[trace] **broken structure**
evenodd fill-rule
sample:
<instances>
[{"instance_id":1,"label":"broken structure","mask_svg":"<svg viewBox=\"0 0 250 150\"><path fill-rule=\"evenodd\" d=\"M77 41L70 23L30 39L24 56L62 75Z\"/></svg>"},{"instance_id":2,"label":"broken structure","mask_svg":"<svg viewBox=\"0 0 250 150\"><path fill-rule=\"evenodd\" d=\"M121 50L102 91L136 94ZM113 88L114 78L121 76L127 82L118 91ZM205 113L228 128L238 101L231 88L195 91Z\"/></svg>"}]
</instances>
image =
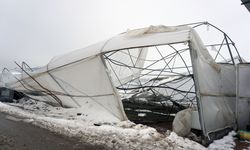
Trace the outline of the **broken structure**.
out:
<instances>
[{"instance_id":1,"label":"broken structure","mask_svg":"<svg viewBox=\"0 0 250 150\"><path fill-rule=\"evenodd\" d=\"M236 63L242 61L233 42L226 34L216 27L206 22L169 27L165 26L152 26L145 28L127 31L102 42L72 52L52 59L47 65L34 71L24 64L22 65L17 64L21 70L21 74L17 75L10 75L7 69L2 74L2 79L6 87L22 92L34 99L40 100L60 105L63 107L73 107L80 108L83 113L91 114L95 116L95 121L118 121L127 120L122 103L122 99L127 100L131 99L141 101L153 101L169 108L175 105L185 108L191 108L195 117L196 128L202 130L203 136L207 139L211 140L216 139L218 134L236 127ZM211 30L219 31L222 38L219 43L210 43L205 46L196 31L200 27L205 25L212 28Z\"/></svg>"}]
</instances>

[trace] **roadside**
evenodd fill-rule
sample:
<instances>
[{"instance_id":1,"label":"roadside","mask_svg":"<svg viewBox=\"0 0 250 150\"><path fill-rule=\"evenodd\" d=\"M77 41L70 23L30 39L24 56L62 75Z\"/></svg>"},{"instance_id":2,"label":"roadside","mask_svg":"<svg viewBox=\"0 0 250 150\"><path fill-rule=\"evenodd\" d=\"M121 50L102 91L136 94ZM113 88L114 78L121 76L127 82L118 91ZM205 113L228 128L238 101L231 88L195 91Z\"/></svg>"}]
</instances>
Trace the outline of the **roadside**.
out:
<instances>
[{"instance_id":1,"label":"roadside","mask_svg":"<svg viewBox=\"0 0 250 150\"><path fill-rule=\"evenodd\" d=\"M41 150L70 150L68 149L77 150L94 150L105 149L105 147L103 146L97 146L84 143L75 138L71 138L61 135L50 132L50 131L28 123L21 121L21 119L13 117L3 113L0 113L0 150L34 150L32 149Z\"/></svg>"}]
</instances>

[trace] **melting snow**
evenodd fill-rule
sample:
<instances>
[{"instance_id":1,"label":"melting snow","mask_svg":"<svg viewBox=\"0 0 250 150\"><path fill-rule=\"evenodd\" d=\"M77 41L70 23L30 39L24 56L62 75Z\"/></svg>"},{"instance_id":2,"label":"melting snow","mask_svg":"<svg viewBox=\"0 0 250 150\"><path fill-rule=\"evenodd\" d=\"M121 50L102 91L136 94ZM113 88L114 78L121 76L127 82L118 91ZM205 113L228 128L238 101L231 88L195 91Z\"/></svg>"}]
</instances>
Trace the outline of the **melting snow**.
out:
<instances>
[{"instance_id":1,"label":"melting snow","mask_svg":"<svg viewBox=\"0 0 250 150\"><path fill-rule=\"evenodd\" d=\"M95 145L105 145L112 149L152 149L157 150L164 149L187 150L185 149L198 150L207 149L199 144L186 138L180 137L173 132L168 131L164 134L160 134L156 129L143 125L134 123L129 121L118 122L108 123L107 122L95 123L86 119L83 115L78 116L73 113L72 109L68 109L53 107L42 102L38 102L30 100L24 101L18 104L8 104L0 103L0 111L7 113L14 116L19 119L13 119L13 116L8 118L14 120L19 120L33 124L57 133L65 135L71 137L76 137L88 143ZM232 136L235 132L231 132L228 136L223 138L222 141L218 140L209 146L209 149L215 149L222 146L225 149L233 148L235 144L234 144Z\"/></svg>"},{"instance_id":2,"label":"melting snow","mask_svg":"<svg viewBox=\"0 0 250 150\"><path fill-rule=\"evenodd\" d=\"M212 143L209 145L208 149L211 150L234 150L235 145L236 145L234 141L234 137L232 137L236 135L236 132L235 131L231 131L228 135L223 137L222 139L216 140Z\"/></svg>"}]
</instances>

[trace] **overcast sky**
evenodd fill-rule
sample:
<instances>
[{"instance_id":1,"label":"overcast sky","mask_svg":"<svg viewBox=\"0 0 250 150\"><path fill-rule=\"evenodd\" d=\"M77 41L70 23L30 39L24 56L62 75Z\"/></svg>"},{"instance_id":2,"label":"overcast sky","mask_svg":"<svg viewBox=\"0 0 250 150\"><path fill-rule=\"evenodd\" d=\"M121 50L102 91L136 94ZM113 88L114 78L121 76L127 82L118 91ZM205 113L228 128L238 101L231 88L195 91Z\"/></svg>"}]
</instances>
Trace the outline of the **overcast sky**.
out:
<instances>
[{"instance_id":1,"label":"overcast sky","mask_svg":"<svg viewBox=\"0 0 250 150\"><path fill-rule=\"evenodd\" d=\"M25 61L33 67L47 64L52 57L58 55L63 54L108 38L129 29L139 28L151 25L158 25L162 24L167 26L176 25L193 22L207 21L217 26L226 32L236 44L241 55L250 62L250 14L242 4L240 0L185 0L181 1L171 0L0 0L0 70L4 67L13 68L15 67L14 61L20 62Z\"/></svg>"}]
</instances>

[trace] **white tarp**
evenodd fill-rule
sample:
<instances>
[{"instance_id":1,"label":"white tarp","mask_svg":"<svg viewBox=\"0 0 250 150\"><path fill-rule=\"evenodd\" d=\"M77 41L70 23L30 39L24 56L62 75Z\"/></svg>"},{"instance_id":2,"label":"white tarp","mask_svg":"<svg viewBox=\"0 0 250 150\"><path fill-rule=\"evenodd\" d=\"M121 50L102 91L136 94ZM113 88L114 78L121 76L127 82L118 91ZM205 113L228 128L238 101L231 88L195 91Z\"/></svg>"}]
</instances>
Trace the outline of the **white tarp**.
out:
<instances>
[{"instance_id":1,"label":"white tarp","mask_svg":"<svg viewBox=\"0 0 250 150\"><path fill-rule=\"evenodd\" d=\"M246 64L238 64L237 67L237 89L237 117L238 129L245 130L247 125L250 124L250 64L248 63L244 63Z\"/></svg>"},{"instance_id":2,"label":"white tarp","mask_svg":"<svg viewBox=\"0 0 250 150\"><path fill-rule=\"evenodd\" d=\"M114 58L115 60L119 60L120 65L121 64L125 64L129 66L133 66L135 67L142 68L144 65L145 59L147 55L147 48L138 48L136 49L130 50L126 50L122 51L119 53L109 54L111 59ZM112 69L117 71L115 75L113 70L112 72L111 70L111 76L113 80L114 85L117 87L129 81L134 78L136 78L140 75L142 70L133 68L125 68L119 65L116 65L112 63L109 63L109 64L111 68ZM119 77L119 80L115 77Z\"/></svg>"},{"instance_id":3,"label":"white tarp","mask_svg":"<svg viewBox=\"0 0 250 150\"><path fill-rule=\"evenodd\" d=\"M235 66L219 65L215 63L204 46L196 32L192 28L185 26L172 27L156 26L129 31L118 35L107 40L88 47L71 52L71 53L56 57L50 61L48 65L42 68L35 73L31 73L34 79L42 85L38 85L34 80L24 73L24 77L21 79L26 86L25 88L18 81L11 82L7 82L6 85L11 88L28 93L31 91L45 91L47 89L55 94L51 96L35 96L40 99L42 98L46 101L50 100L55 102L57 98L62 102L63 106L70 107L83 107L82 112L93 110L103 112L107 115L118 120L125 120L127 119L122 106L121 99L114 85L119 83L116 81L112 82L111 76L113 76L108 69L103 58L103 54L113 51L132 48L138 48L139 52L142 47L178 43L190 43L191 48L191 56L194 73L196 87L200 110L201 125L205 135L208 136L208 133L224 128L226 126L231 126L235 124L234 111L233 106L235 102ZM136 53L135 56L139 56L141 61L147 52L143 54ZM124 80L132 75L125 76L125 73L121 73ZM142 61L137 65L143 65ZM139 71L134 73L138 75ZM96 118L97 121L102 118Z\"/></svg>"},{"instance_id":4,"label":"white tarp","mask_svg":"<svg viewBox=\"0 0 250 150\"><path fill-rule=\"evenodd\" d=\"M175 117L173 121L173 130L177 135L182 136L187 136L189 133L190 135L192 123L192 109L188 108L178 112Z\"/></svg>"},{"instance_id":5,"label":"white tarp","mask_svg":"<svg viewBox=\"0 0 250 150\"><path fill-rule=\"evenodd\" d=\"M25 93L29 93L31 89L31 91L47 91L39 85L40 84L44 87L54 93L61 102L64 107L82 107L82 112L88 111L92 111L93 113L102 112L102 116L95 118L96 120L101 121L106 117L109 116L110 120L114 120L118 121L127 119L122 107L121 101L118 95L116 90L110 81L110 79L106 71L107 71L103 63L102 59L100 55L98 55L70 65L41 73L37 75L33 75L34 79L40 83L36 83L33 79L29 78L22 79L24 83L27 83L25 88L18 82L14 82L16 83L9 86ZM52 96L32 96L30 93L29 95L35 99L40 98L44 99L44 101L57 102ZM29 84L32 88L28 87ZM28 88L29 90L25 89Z\"/></svg>"},{"instance_id":6,"label":"white tarp","mask_svg":"<svg viewBox=\"0 0 250 150\"><path fill-rule=\"evenodd\" d=\"M235 114L236 94L236 71L234 65L226 64L216 64L211 58L198 36L194 33L191 38L191 54L194 73L194 76L197 93L198 100L200 108L200 113L201 123L203 130L204 134L209 137L209 134L228 127L234 127L236 124Z\"/></svg>"}]
</instances>

